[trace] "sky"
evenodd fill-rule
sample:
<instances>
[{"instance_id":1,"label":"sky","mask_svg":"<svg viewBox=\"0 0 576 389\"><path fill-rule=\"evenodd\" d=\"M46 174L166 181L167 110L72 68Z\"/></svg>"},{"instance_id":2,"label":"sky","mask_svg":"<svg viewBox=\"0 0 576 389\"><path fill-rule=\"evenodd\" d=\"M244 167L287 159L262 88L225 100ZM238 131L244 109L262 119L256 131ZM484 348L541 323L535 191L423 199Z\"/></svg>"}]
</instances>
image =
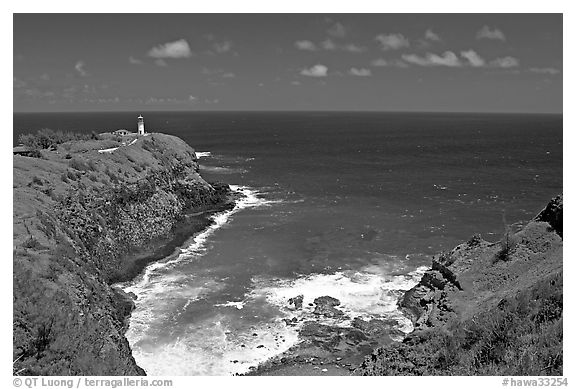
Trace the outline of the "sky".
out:
<instances>
[{"instance_id":1,"label":"sky","mask_svg":"<svg viewBox=\"0 0 576 389\"><path fill-rule=\"evenodd\" d=\"M197 110L337 110L562 113L562 14L13 14L13 112Z\"/></svg>"}]
</instances>

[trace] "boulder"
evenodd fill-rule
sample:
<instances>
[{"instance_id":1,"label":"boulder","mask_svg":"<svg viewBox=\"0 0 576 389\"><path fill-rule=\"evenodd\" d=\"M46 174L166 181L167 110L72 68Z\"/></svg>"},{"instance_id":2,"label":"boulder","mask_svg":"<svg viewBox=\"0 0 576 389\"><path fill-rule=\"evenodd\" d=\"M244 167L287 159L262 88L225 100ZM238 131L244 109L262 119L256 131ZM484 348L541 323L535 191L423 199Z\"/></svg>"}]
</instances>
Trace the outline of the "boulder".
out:
<instances>
[{"instance_id":1,"label":"boulder","mask_svg":"<svg viewBox=\"0 0 576 389\"><path fill-rule=\"evenodd\" d=\"M314 314L333 318L339 317L343 317L344 313L335 307L340 305L340 301L338 299L328 296L324 296L315 298L314 303L316 306L313 312Z\"/></svg>"},{"instance_id":2,"label":"boulder","mask_svg":"<svg viewBox=\"0 0 576 389\"><path fill-rule=\"evenodd\" d=\"M288 301L289 306L292 305L294 305L294 309L301 309L302 307L304 295L299 295L298 296L290 298Z\"/></svg>"},{"instance_id":3,"label":"boulder","mask_svg":"<svg viewBox=\"0 0 576 389\"><path fill-rule=\"evenodd\" d=\"M554 230L562 237L563 233L563 195L559 195L551 200L547 205L534 219L534 221L540 221L549 223Z\"/></svg>"}]
</instances>

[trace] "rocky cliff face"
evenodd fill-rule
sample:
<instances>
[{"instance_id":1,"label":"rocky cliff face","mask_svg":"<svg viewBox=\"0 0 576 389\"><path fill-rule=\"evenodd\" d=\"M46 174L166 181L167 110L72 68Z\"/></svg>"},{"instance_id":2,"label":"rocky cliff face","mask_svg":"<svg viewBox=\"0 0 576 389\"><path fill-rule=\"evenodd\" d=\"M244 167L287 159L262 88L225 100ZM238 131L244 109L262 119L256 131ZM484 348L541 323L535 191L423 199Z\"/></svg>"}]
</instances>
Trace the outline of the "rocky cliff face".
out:
<instances>
[{"instance_id":1,"label":"rocky cliff face","mask_svg":"<svg viewBox=\"0 0 576 389\"><path fill-rule=\"evenodd\" d=\"M362 375L562 375L563 354L562 343L563 294L562 261L562 196L553 199L536 218L516 233L507 232L500 243L489 243L477 236L447 252L433 258L431 269L423 276L419 284L407 292L398 303L413 322L416 329L400 343L375 350L354 373Z\"/></svg>"},{"instance_id":2,"label":"rocky cliff face","mask_svg":"<svg viewBox=\"0 0 576 389\"><path fill-rule=\"evenodd\" d=\"M187 213L231 206L230 191L226 184L208 184L199 176L195 151L178 138L161 134L153 134L123 146L116 141L99 141L67 142L50 151L42 151L42 158L14 156L14 250L13 349L14 371L19 374L42 375L139 375L145 372L135 364L128 342L124 336L126 321L134 303L120 290L111 286L114 281L130 279L145 265L150 252L161 245ZM97 151L108 146L121 146L114 151L103 153Z\"/></svg>"}]
</instances>

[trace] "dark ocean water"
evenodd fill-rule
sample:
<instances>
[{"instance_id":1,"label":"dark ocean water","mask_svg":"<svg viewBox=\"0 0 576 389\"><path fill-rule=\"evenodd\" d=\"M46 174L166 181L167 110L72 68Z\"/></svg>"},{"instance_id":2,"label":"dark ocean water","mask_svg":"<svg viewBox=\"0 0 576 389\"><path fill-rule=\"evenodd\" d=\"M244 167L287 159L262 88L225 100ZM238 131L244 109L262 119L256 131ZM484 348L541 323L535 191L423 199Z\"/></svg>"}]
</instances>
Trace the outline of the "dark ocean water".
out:
<instances>
[{"instance_id":1,"label":"dark ocean water","mask_svg":"<svg viewBox=\"0 0 576 389\"><path fill-rule=\"evenodd\" d=\"M144 112L147 130L178 135L200 152L201 173L207 178L239 186L250 196L231 213L216 215L214 227L199 236L192 237L178 256L150 266L142 276L124 287L139 295L128 336L139 364L151 374L228 374L241 371L297 343L296 328L287 328L280 319L296 315L285 307L287 298L304 293L306 303L324 294L339 298L348 313L368 318L385 316L398 319L406 332L411 327L395 308L396 299L404 290L414 285L431 255L454 246L479 232L488 240L497 240L504 230L504 223L526 222L551 198L562 191L562 117L558 115L518 115L399 113L245 113L239 112L209 113ZM14 135L40 128L99 132L119 128L135 128L137 113L14 114ZM306 310L298 315L306 317L311 313Z\"/></svg>"}]
</instances>

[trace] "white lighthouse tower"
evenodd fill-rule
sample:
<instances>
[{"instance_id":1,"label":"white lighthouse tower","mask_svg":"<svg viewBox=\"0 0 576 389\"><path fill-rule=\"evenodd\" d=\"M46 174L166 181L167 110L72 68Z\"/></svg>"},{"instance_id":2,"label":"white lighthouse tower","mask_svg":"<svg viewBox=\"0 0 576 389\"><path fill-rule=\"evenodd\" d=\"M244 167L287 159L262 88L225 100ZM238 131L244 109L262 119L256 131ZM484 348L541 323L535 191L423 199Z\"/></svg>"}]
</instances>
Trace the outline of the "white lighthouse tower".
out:
<instances>
[{"instance_id":1,"label":"white lighthouse tower","mask_svg":"<svg viewBox=\"0 0 576 389\"><path fill-rule=\"evenodd\" d=\"M144 120L141 114L138 118L138 135L144 135L145 133L144 122Z\"/></svg>"}]
</instances>

